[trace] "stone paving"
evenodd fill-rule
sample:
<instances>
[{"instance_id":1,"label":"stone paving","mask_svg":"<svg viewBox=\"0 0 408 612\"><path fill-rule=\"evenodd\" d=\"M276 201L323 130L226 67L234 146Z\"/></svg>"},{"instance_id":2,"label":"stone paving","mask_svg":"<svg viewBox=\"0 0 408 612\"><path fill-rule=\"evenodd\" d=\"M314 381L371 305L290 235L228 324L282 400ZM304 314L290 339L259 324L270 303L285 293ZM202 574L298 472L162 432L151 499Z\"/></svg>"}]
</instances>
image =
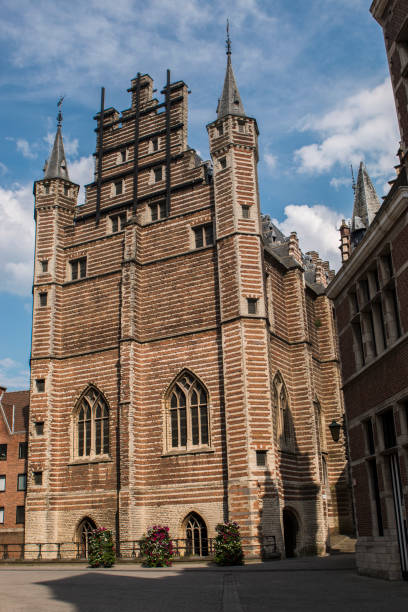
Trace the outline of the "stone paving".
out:
<instances>
[{"instance_id":1,"label":"stone paving","mask_svg":"<svg viewBox=\"0 0 408 612\"><path fill-rule=\"evenodd\" d=\"M0 565L0 612L60 612L64 611L87 612L192 612L279 612L309 610L316 612L400 612L408 610L408 582L389 582L357 575L353 555L338 555L324 558L305 558L250 564L243 567L222 568L201 564L174 564L172 568L144 569L137 565L118 565L111 569L90 569L83 564L22 565Z\"/></svg>"}]
</instances>

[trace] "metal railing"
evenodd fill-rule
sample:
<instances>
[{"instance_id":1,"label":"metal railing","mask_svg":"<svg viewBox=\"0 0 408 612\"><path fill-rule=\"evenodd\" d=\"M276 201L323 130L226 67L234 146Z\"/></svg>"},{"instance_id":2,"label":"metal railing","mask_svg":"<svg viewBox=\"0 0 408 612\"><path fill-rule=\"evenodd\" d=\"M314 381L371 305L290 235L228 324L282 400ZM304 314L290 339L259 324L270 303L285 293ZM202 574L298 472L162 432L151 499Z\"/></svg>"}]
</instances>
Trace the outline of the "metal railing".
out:
<instances>
[{"instance_id":1,"label":"metal railing","mask_svg":"<svg viewBox=\"0 0 408 612\"><path fill-rule=\"evenodd\" d=\"M0 561L22 560L39 561L87 560L81 542L62 542L60 543L0 543ZM210 538L201 540L200 549L189 539L177 538L172 540L174 554L174 558L187 560L210 559L214 556L214 539ZM275 556L277 552L275 536L266 536L261 539L257 537L242 537L242 547L246 558L269 558ZM122 540L116 548L116 558L122 560L137 561L141 560L140 540Z\"/></svg>"}]
</instances>

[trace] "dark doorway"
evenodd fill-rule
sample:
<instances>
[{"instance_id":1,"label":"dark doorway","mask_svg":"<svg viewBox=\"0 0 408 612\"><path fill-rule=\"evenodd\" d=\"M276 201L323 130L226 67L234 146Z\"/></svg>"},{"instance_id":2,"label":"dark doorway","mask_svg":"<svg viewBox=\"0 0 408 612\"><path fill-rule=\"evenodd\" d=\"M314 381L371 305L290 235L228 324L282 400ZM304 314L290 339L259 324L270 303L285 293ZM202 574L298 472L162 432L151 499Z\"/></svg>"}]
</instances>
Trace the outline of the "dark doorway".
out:
<instances>
[{"instance_id":1,"label":"dark doorway","mask_svg":"<svg viewBox=\"0 0 408 612\"><path fill-rule=\"evenodd\" d=\"M286 508L283 511L283 524L284 534L285 554L287 558L291 557L295 557L296 546L297 544L298 522L293 512Z\"/></svg>"},{"instance_id":2,"label":"dark doorway","mask_svg":"<svg viewBox=\"0 0 408 612\"><path fill-rule=\"evenodd\" d=\"M89 550L89 540L91 532L97 528L93 520L89 518L85 518L78 527L78 540L80 544L80 556L87 559Z\"/></svg>"}]
</instances>

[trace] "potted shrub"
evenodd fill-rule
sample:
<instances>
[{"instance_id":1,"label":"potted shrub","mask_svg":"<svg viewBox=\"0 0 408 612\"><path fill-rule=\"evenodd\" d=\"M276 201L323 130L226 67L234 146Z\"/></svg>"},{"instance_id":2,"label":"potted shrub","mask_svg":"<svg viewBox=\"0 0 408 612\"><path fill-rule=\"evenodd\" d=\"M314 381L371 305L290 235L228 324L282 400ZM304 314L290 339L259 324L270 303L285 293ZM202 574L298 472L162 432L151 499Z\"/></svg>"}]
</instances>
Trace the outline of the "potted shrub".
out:
<instances>
[{"instance_id":1,"label":"potted shrub","mask_svg":"<svg viewBox=\"0 0 408 612\"><path fill-rule=\"evenodd\" d=\"M217 535L214 542L215 554L214 560L217 565L243 565L243 553L241 539L239 529L239 525L235 522L227 522L216 525L216 529Z\"/></svg>"},{"instance_id":2,"label":"potted shrub","mask_svg":"<svg viewBox=\"0 0 408 612\"><path fill-rule=\"evenodd\" d=\"M173 546L169 534L169 527L156 525L149 528L146 535L141 539L140 544L141 554L143 558L143 567L159 567L172 566Z\"/></svg>"},{"instance_id":3,"label":"potted shrub","mask_svg":"<svg viewBox=\"0 0 408 612\"><path fill-rule=\"evenodd\" d=\"M115 558L112 535L111 531L103 527L101 527L91 531L89 539L89 545L88 562L91 567L112 567L115 562Z\"/></svg>"}]
</instances>

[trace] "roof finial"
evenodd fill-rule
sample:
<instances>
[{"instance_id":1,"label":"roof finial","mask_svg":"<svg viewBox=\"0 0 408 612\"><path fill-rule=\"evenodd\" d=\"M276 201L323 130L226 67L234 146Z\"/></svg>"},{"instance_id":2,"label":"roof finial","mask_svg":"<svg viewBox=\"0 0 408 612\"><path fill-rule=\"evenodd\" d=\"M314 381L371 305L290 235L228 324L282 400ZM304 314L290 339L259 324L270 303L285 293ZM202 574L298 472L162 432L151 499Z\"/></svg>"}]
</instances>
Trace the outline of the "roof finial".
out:
<instances>
[{"instance_id":1,"label":"roof finial","mask_svg":"<svg viewBox=\"0 0 408 612\"><path fill-rule=\"evenodd\" d=\"M60 127L61 127L63 118L62 111L62 104L65 96L60 96L57 103L58 112L57 117L57 126Z\"/></svg>"},{"instance_id":2,"label":"roof finial","mask_svg":"<svg viewBox=\"0 0 408 612\"><path fill-rule=\"evenodd\" d=\"M229 31L229 19L227 19L226 31L227 33L226 45L227 49L226 53L229 57L231 54L231 41Z\"/></svg>"},{"instance_id":3,"label":"roof finial","mask_svg":"<svg viewBox=\"0 0 408 612\"><path fill-rule=\"evenodd\" d=\"M356 189L356 185L355 181L353 168L352 164L350 164L352 180L352 188L354 193Z\"/></svg>"}]
</instances>

